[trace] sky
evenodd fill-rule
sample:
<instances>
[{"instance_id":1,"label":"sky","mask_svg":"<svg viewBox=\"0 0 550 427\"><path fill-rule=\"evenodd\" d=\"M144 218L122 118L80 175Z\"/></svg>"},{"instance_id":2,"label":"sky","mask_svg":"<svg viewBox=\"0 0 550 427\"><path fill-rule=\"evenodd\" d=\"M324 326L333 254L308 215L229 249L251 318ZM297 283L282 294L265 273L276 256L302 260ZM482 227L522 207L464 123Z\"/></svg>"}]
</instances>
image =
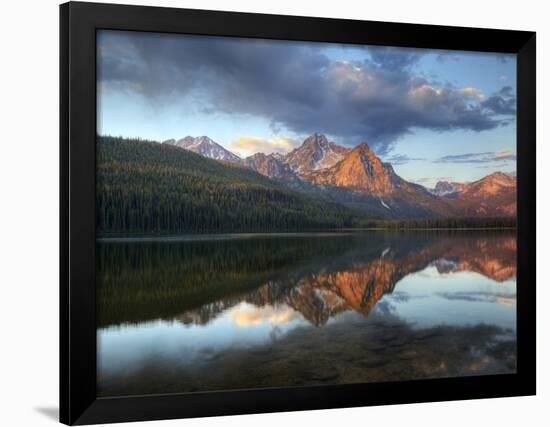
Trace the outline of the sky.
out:
<instances>
[{"instance_id":1,"label":"sky","mask_svg":"<svg viewBox=\"0 0 550 427\"><path fill-rule=\"evenodd\" d=\"M515 173L516 167L516 55L375 46L148 33L102 30L97 35L97 132L102 135L134 137L159 141L205 135L243 158L257 152L287 152L298 146L312 133L319 132L338 144L349 147L365 142L385 161L390 161L398 174L407 180L431 187L439 180L465 182L475 180L496 171Z\"/></svg>"}]
</instances>

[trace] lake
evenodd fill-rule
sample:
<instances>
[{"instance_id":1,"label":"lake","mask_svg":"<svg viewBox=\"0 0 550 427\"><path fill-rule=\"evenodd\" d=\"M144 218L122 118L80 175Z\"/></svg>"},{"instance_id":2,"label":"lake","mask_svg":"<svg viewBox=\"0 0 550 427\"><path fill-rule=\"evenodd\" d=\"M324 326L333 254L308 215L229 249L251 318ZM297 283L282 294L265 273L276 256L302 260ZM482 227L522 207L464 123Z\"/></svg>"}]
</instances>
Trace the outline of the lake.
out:
<instances>
[{"instance_id":1,"label":"lake","mask_svg":"<svg viewBox=\"0 0 550 427\"><path fill-rule=\"evenodd\" d=\"M421 231L211 235L148 239L106 239L97 241L97 348L97 395L104 396L387 381L510 373L516 371L516 231L476 231Z\"/></svg>"}]
</instances>

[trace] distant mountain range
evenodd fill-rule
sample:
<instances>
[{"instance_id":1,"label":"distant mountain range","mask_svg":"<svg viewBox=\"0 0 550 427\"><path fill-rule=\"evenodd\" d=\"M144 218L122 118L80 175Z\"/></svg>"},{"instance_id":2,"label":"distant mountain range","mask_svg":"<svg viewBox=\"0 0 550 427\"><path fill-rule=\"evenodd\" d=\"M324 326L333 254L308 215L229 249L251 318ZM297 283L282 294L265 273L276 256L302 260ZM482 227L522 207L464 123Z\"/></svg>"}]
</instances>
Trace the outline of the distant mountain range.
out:
<instances>
[{"instance_id":1,"label":"distant mountain range","mask_svg":"<svg viewBox=\"0 0 550 427\"><path fill-rule=\"evenodd\" d=\"M455 217L507 217L516 215L516 178L501 172L496 172L472 183L464 183L440 181L431 189L409 182L397 175L390 163L384 162L364 142L353 148L343 147L329 141L324 134L314 133L297 148L286 154L274 153L270 154L258 153L243 159L223 147L206 136L194 137L188 136L178 140L172 139L162 143L189 150L208 158L237 165L253 170L286 186L370 213L375 217L400 219L406 218Z\"/></svg>"},{"instance_id":2,"label":"distant mountain range","mask_svg":"<svg viewBox=\"0 0 550 427\"><path fill-rule=\"evenodd\" d=\"M445 199L454 207L468 216L515 216L517 203L516 200L516 177L500 172L495 172L485 177L472 183L458 183L438 182L432 192Z\"/></svg>"}]
</instances>

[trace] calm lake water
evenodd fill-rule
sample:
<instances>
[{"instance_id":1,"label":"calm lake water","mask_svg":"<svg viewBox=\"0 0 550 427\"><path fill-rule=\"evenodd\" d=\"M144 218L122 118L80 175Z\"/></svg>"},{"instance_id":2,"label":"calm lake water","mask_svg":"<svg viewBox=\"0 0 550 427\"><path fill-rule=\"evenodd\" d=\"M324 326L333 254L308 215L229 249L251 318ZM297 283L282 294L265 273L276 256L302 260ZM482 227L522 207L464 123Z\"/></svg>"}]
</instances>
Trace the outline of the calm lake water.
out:
<instances>
[{"instance_id":1,"label":"calm lake water","mask_svg":"<svg viewBox=\"0 0 550 427\"><path fill-rule=\"evenodd\" d=\"M369 382L508 373L516 370L516 232L500 231L413 231L409 232L384 232L254 235L227 235L160 239L106 240L97 242L98 350L98 394L104 396L285 386Z\"/></svg>"}]
</instances>

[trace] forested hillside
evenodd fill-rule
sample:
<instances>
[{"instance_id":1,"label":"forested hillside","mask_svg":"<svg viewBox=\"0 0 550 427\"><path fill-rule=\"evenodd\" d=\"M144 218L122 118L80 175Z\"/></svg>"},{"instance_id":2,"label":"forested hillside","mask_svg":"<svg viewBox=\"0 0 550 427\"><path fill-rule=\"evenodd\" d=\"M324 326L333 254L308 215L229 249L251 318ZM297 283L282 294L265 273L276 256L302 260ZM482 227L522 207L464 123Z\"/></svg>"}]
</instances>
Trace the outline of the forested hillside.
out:
<instances>
[{"instance_id":1,"label":"forested hillside","mask_svg":"<svg viewBox=\"0 0 550 427\"><path fill-rule=\"evenodd\" d=\"M97 137L97 193L96 214L98 235L106 235L114 233L172 233L197 232L310 230L357 226L365 224L363 216L346 207L320 201L284 187L253 171L239 166L221 163L180 148L148 141L108 137Z\"/></svg>"}]
</instances>

